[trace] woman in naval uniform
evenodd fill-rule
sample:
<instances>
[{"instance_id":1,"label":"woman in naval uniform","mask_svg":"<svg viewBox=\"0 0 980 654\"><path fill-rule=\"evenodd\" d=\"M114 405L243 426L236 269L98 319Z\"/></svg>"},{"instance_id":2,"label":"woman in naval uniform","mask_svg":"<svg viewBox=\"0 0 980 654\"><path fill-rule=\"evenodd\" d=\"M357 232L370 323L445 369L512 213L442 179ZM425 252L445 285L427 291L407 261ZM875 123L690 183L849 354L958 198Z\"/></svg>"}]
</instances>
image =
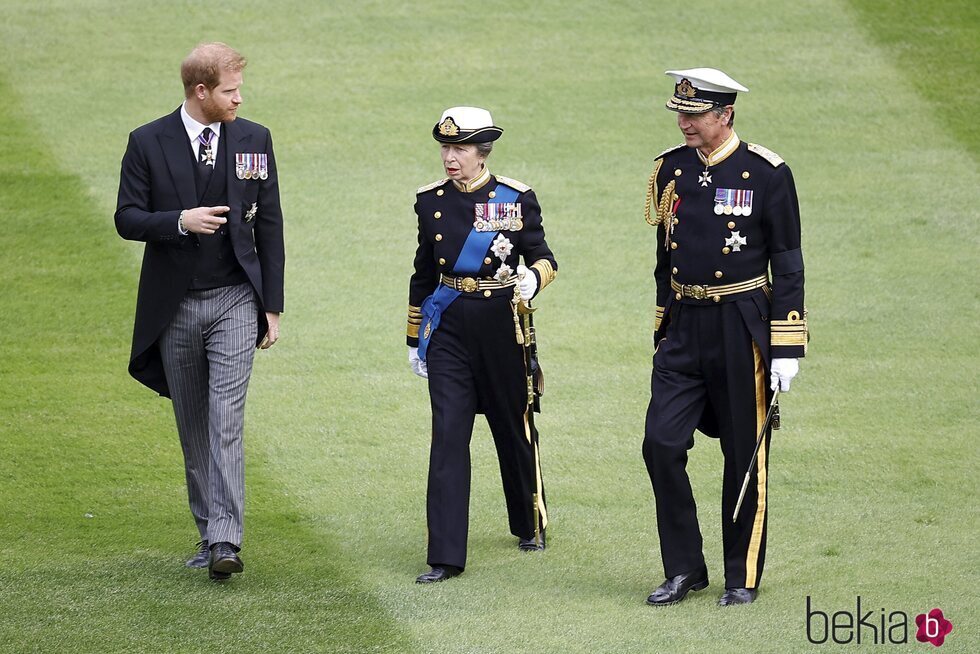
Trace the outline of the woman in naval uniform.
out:
<instances>
[{"instance_id":1,"label":"woman in naval uniform","mask_svg":"<svg viewBox=\"0 0 980 654\"><path fill-rule=\"evenodd\" d=\"M503 129L494 126L489 111L473 107L447 108L431 133L441 145L441 158L446 177L419 189L414 207L418 221L418 244L410 283L407 340L412 371L428 380L432 417L432 437L427 491L428 563L432 569L416 578L418 583L438 582L461 574L466 564L470 470L469 444L476 414L485 414L496 445L512 535L517 537L520 550L543 550L547 517L533 420L528 367L519 312L556 277L557 265L545 238L539 204L532 189L521 182L491 174L485 162Z\"/></svg>"}]
</instances>

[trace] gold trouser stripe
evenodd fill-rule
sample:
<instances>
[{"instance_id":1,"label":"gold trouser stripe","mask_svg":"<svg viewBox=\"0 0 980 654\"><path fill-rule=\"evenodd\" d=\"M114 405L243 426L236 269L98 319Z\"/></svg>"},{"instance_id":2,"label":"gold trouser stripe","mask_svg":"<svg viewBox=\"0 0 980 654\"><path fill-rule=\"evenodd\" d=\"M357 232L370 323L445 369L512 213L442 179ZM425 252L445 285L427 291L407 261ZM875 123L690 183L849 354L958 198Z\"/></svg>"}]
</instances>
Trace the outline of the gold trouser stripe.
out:
<instances>
[{"instance_id":1,"label":"gold trouser stripe","mask_svg":"<svg viewBox=\"0 0 980 654\"><path fill-rule=\"evenodd\" d=\"M532 436L528 416L528 414L533 408L529 405L524 414L524 419L525 435L533 450L536 481L536 491L537 507L539 512L542 529L546 528L548 523L547 511L545 505L543 494L543 487L541 470L540 466L538 446Z\"/></svg>"},{"instance_id":2,"label":"gold trouser stripe","mask_svg":"<svg viewBox=\"0 0 980 654\"><path fill-rule=\"evenodd\" d=\"M746 588L756 588L758 579L758 563L765 521L767 506L766 488L767 484L767 444L765 436L760 447L757 462L757 494L756 511L746 557ZM765 420L767 409L765 387L765 369L759 348L753 341L753 353L755 365L756 405L757 422L755 435L760 431Z\"/></svg>"}]
</instances>

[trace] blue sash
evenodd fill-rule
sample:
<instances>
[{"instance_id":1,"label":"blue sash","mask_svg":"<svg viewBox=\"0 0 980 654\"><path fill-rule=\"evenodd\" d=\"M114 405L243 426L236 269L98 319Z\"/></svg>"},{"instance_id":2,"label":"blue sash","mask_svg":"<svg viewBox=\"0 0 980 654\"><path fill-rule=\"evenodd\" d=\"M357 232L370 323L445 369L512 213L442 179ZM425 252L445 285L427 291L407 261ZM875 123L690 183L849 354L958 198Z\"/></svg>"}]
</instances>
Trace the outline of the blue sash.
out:
<instances>
[{"instance_id":1,"label":"blue sash","mask_svg":"<svg viewBox=\"0 0 980 654\"><path fill-rule=\"evenodd\" d=\"M421 305L422 321L420 325L418 355L425 362L428 345L433 334L439 326L442 314L462 293L439 282L434 293L426 298ZM499 232L478 232L474 226L469 234L452 269L454 276L474 276L479 272L487 251ZM503 203L516 202L519 192L498 182L495 191L495 197L490 199L488 203Z\"/></svg>"}]
</instances>

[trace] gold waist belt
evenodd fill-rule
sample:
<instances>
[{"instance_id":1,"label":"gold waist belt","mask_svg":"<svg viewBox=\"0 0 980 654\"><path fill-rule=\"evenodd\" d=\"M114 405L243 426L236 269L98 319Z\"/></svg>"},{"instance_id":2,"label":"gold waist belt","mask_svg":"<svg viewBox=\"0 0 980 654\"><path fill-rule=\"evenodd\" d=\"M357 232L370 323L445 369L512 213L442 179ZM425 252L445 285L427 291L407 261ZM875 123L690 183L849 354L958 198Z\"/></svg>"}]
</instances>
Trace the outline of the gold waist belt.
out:
<instances>
[{"instance_id":1,"label":"gold waist belt","mask_svg":"<svg viewBox=\"0 0 980 654\"><path fill-rule=\"evenodd\" d=\"M471 277L453 277L443 274L441 276L441 284L462 292L469 293L486 290L496 290L514 287L518 281L517 277L512 277L507 281L502 283L496 280L479 279Z\"/></svg>"},{"instance_id":2,"label":"gold waist belt","mask_svg":"<svg viewBox=\"0 0 980 654\"><path fill-rule=\"evenodd\" d=\"M750 291L767 286L769 282L767 275L760 276L743 282L723 285L694 285L680 284L672 276L671 281L671 287L677 294L677 298L686 297L701 300L712 300L719 303L722 296L731 295Z\"/></svg>"}]
</instances>

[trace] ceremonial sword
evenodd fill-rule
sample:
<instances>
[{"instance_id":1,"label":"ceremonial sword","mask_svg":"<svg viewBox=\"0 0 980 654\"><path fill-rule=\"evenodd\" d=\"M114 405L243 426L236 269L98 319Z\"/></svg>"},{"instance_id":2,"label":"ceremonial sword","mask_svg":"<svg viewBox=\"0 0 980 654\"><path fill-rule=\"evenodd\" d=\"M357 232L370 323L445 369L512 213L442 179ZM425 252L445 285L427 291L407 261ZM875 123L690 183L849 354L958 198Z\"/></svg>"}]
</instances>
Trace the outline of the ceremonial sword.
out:
<instances>
[{"instance_id":1,"label":"ceremonial sword","mask_svg":"<svg viewBox=\"0 0 980 654\"><path fill-rule=\"evenodd\" d=\"M772 397L765 420L760 431L754 451L741 487L737 502L732 519L734 523L737 519L742 503L746 494L752 471L755 466L761 444L765 438L766 433L773 420L778 410L778 398L780 391L778 385Z\"/></svg>"}]
</instances>

